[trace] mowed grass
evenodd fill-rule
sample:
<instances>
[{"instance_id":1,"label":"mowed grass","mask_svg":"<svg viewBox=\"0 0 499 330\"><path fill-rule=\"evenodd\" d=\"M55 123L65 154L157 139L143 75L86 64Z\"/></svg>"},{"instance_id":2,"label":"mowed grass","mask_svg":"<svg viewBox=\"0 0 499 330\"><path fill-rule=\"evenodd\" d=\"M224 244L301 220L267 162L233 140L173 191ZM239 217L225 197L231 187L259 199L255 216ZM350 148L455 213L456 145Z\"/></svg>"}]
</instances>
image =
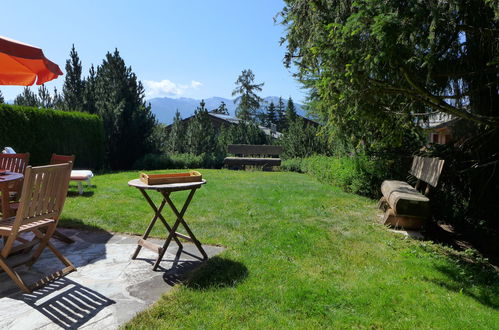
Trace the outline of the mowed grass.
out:
<instances>
[{"instance_id":1,"label":"mowed grass","mask_svg":"<svg viewBox=\"0 0 499 330\"><path fill-rule=\"evenodd\" d=\"M345 193L334 187L322 184L308 176L295 173L250 172L219 170L200 170L208 182L195 196L185 218L199 239L205 244L222 245L227 248L223 253L207 262L186 281L164 296L153 306L133 319L126 328L352 328L445 328L450 329L497 328L499 321L499 275L485 260L471 260L467 254L460 254L430 242L408 240L376 223L379 214L375 201ZM128 180L138 177L138 171L97 176L93 181L96 186L84 197L72 196L67 199L61 226L95 227L117 232L142 234L153 214L138 190L127 186ZM183 192L174 194L176 203L181 203L187 194ZM163 238L165 231L158 225L152 234ZM170 221L174 217L169 210L164 210ZM157 203L160 194L153 194Z\"/></svg>"}]
</instances>

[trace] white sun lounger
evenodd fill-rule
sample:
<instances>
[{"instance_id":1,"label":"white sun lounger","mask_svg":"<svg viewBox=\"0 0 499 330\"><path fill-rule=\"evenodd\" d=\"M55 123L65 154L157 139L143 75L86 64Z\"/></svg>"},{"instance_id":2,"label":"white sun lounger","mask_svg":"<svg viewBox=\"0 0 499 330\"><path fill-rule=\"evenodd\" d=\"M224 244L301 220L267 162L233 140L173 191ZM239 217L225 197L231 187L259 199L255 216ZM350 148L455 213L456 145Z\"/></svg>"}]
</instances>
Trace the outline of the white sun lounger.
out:
<instances>
[{"instance_id":1,"label":"white sun lounger","mask_svg":"<svg viewBox=\"0 0 499 330\"><path fill-rule=\"evenodd\" d=\"M91 187L91 183L90 179L94 176L91 170L72 170L71 173L71 181L76 181L78 185L78 190L80 195L84 194L83 193L83 181L86 181L87 185L87 187Z\"/></svg>"}]
</instances>

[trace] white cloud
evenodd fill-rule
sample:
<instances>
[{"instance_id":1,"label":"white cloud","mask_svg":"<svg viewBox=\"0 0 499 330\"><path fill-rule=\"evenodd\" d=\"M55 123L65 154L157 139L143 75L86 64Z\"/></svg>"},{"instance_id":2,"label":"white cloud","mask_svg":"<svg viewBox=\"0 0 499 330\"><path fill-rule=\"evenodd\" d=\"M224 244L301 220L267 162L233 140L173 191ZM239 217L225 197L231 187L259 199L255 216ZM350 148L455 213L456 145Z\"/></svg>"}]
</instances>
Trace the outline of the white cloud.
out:
<instances>
[{"instance_id":1,"label":"white cloud","mask_svg":"<svg viewBox=\"0 0 499 330\"><path fill-rule=\"evenodd\" d=\"M147 98L161 97L170 96L180 96L190 89L196 89L203 85L201 82L195 81L191 81L190 85L180 84L175 83L169 80L165 79L166 80L156 81L145 80L144 85Z\"/></svg>"},{"instance_id":2,"label":"white cloud","mask_svg":"<svg viewBox=\"0 0 499 330\"><path fill-rule=\"evenodd\" d=\"M191 87L195 89L203 85L202 84L202 83L197 81L193 81L195 80L191 81Z\"/></svg>"}]
</instances>

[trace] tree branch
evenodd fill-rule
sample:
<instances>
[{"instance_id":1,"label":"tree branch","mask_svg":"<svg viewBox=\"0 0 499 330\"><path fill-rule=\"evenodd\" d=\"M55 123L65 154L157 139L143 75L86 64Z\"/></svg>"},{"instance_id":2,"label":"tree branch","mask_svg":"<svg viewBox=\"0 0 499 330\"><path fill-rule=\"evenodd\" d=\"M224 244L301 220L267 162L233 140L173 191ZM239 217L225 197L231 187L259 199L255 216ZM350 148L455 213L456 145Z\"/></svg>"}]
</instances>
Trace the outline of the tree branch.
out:
<instances>
[{"instance_id":1,"label":"tree branch","mask_svg":"<svg viewBox=\"0 0 499 330\"><path fill-rule=\"evenodd\" d=\"M412 88L411 89L396 87L390 84L377 80L369 78L370 81L379 87L382 92L401 94L418 101L422 102L426 105L438 111L481 124L497 127L499 127L499 117L495 116L485 116L474 114L462 109L454 107L447 103L439 96L435 96L416 84L412 79L405 69L402 66L400 69L402 74L407 82Z\"/></svg>"}]
</instances>

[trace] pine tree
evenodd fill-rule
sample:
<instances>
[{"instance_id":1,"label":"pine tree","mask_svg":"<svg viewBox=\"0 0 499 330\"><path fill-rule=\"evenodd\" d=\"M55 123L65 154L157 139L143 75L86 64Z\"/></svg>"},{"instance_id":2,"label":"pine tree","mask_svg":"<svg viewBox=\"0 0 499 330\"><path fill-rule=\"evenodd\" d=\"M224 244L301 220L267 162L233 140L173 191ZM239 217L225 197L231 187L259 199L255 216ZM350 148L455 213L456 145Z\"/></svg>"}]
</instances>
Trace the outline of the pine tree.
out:
<instances>
[{"instance_id":1,"label":"pine tree","mask_svg":"<svg viewBox=\"0 0 499 330\"><path fill-rule=\"evenodd\" d=\"M93 64L92 64L89 70L89 74L84 83L83 102L83 109L87 112L93 114L97 113L96 102L96 73Z\"/></svg>"},{"instance_id":2,"label":"pine tree","mask_svg":"<svg viewBox=\"0 0 499 330\"><path fill-rule=\"evenodd\" d=\"M66 62L66 71L65 80L63 86L63 96L66 110L74 110L79 111L83 110L83 102L84 82L81 77L82 73L82 65L77 52L73 44L72 48L70 52L70 58Z\"/></svg>"},{"instance_id":3,"label":"pine tree","mask_svg":"<svg viewBox=\"0 0 499 330\"><path fill-rule=\"evenodd\" d=\"M232 131L232 124L231 126L227 126L221 125L221 126L218 132L216 143L216 153L221 157L219 158L224 158L227 154L227 149L228 145L233 143Z\"/></svg>"},{"instance_id":4,"label":"pine tree","mask_svg":"<svg viewBox=\"0 0 499 330\"><path fill-rule=\"evenodd\" d=\"M64 101L62 95L60 94L59 93L56 87L54 87L54 93L52 101L54 110L55 109L60 109L60 110L64 109Z\"/></svg>"},{"instance_id":5,"label":"pine tree","mask_svg":"<svg viewBox=\"0 0 499 330\"><path fill-rule=\"evenodd\" d=\"M237 103L236 116L244 120L253 120L255 116L257 111L260 107L260 103L263 99L257 95L256 92L261 92L264 83L256 84L254 82L255 77L251 69L247 69L242 71L235 83L236 87L232 93L233 96L238 95L234 102Z\"/></svg>"},{"instance_id":6,"label":"pine tree","mask_svg":"<svg viewBox=\"0 0 499 330\"><path fill-rule=\"evenodd\" d=\"M210 112L214 113L226 115L229 115L229 112L224 101L221 101L221 102L218 108L217 108Z\"/></svg>"},{"instance_id":7,"label":"pine tree","mask_svg":"<svg viewBox=\"0 0 499 330\"><path fill-rule=\"evenodd\" d=\"M303 118L297 117L289 123L289 126L282 137L280 142L284 149L284 153L287 158L305 158L313 155L314 154L324 154L328 152L328 147L324 137L318 135L318 129L312 125L307 125Z\"/></svg>"},{"instance_id":8,"label":"pine tree","mask_svg":"<svg viewBox=\"0 0 499 330\"><path fill-rule=\"evenodd\" d=\"M253 122L240 122L240 123L231 127L231 144L255 144L259 145L264 144L268 144L269 140L266 134Z\"/></svg>"},{"instance_id":9,"label":"pine tree","mask_svg":"<svg viewBox=\"0 0 499 330\"><path fill-rule=\"evenodd\" d=\"M126 66L117 49L112 53L107 53L103 62L97 69L95 81L95 96L97 113L103 118L106 143L106 159L111 169L130 169L135 161L147 153L155 151L151 139L156 120L150 109L150 104L146 105L144 98L144 89L142 84L137 78L130 67Z\"/></svg>"},{"instance_id":10,"label":"pine tree","mask_svg":"<svg viewBox=\"0 0 499 330\"><path fill-rule=\"evenodd\" d=\"M285 106L282 97L279 97L279 99L278 103L276 107L277 127L277 131L281 132L284 131L286 125L285 110Z\"/></svg>"},{"instance_id":11,"label":"pine tree","mask_svg":"<svg viewBox=\"0 0 499 330\"><path fill-rule=\"evenodd\" d=\"M15 106L16 105L20 105L25 106L38 107L40 103L36 94L32 92L30 88L26 86L23 90L23 92L16 97L14 101Z\"/></svg>"},{"instance_id":12,"label":"pine tree","mask_svg":"<svg viewBox=\"0 0 499 330\"><path fill-rule=\"evenodd\" d=\"M260 109L260 108L255 111L255 114L252 121L258 125L265 126L267 126L267 115L265 109L266 108Z\"/></svg>"},{"instance_id":13,"label":"pine tree","mask_svg":"<svg viewBox=\"0 0 499 330\"><path fill-rule=\"evenodd\" d=\"M189 122L186 137L190 153L197 155L204 153L211 153L215 151L216 145L216 140L215 131L206 108L204 100L201 100L199 107L195 111L193 118Z\"/></svg>"},{"instance_id":14,"label":"pine tree","mask_svg":"<svg viewBox=\"0 0 499 330\"><path fill-rule=\"evenodd\" d=\"M171 125L166 147L167 152L172 153L181 153L185 151L185 133L184 124L181 117L180 113L177 108L175 115L173 119L173 124Z\"/></svg>"},{"instance_id":15,"label":"pine tree","mask_svg":"<svg viewBox=\"0 0 499 330\"><path fill-rule=\"evenodd\" d=\"M166 125L161 123L157 123L154 127L149 140L151 141L152 150L153 150L164 153L169 151L167 149L168 145L168 132L167 127Z\"/></svg>"},{"instance_id":16,"label":"pine tree","mask_svg":"<svg viewBox=\"0 0 499 330\"><path fill-rule=\"evenodd\" d=\"M53 108L53 100L51 95L47 88L43 84L39 87L38 92L39 106L43 108Z\"/></svg>"},{"instance_id":17,"label":"pine tree","mask_svg":"<svg viewBox=\"0 0 499 330\"><path fill-rule=\"evenodd\" d=\"M276 125L277 127L277 117L276 108L273 102L271 102L267 107L266 120L266 124L269 129L272 125Z\"/></svg>"},{"instance_id":18,"label":"pine tree","mask_svg":"<svg viewBox=\"0 0 499 330\"><path fill-rule=\"evenodd\" d=\"M0 90L0 104L3 104L5 101L2 93Z\"/></svg>"},{"instance_id":19,"label":"pine tree","mask_svg":"<svg viewBox=\"0 0 499 330\"><path fill-rule=\"evenodd\" d=\"M293 101L291 97L290 97L287 102L286 111L286 118L288 128L290 124L296 120L297 116L296 110Z\"/></svg>"}]
</instances>

